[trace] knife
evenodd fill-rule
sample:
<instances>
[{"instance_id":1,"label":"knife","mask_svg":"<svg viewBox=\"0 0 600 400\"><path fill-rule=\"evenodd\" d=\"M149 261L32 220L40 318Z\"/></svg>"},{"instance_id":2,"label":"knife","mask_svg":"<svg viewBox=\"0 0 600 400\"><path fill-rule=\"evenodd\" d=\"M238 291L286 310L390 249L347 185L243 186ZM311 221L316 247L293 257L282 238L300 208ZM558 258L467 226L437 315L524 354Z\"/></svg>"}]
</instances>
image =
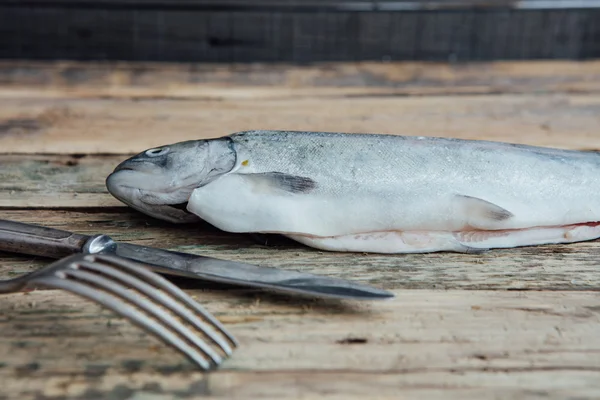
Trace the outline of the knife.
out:
<instances>
[{"instance_id":1,"label":"knife","mask_svg":"<svg viewBox=\"0 0 600 400\"><path fill-rule=\"evenodd\" d=\"M98 254L112 254L148 265L153 270L160 273L217 282L313 296L365 300L385 299L395 297L391 292L359 284L346 280L268 267L262 267L250 264L179 252L114 241L110 236L100 234L91 236L35 225L0 219L0 251L40 256L58 259L75 253Z\"/></svg>"}]
</instances>

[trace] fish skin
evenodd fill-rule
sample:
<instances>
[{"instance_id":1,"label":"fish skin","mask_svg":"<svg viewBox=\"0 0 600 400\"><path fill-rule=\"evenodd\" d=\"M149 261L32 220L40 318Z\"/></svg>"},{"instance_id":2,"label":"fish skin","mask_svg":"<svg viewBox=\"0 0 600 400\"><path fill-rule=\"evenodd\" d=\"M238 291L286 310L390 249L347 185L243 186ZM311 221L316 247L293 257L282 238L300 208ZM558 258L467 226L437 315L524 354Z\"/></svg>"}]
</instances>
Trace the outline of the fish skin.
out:
<instances>
[{"instance_id":1,"label":"fish skin","mask_svg":"<svg viewBox=\"0 0 600 400\"><path fill-rule=\"evenodd\" d=\"M233 167L206 184L200 182L189 198L187 210L221 229L230 232L280 233L311 246L327 250L394 252L466 251L485 248L485 243L492 243L492 247L513 247L534 244L570 242L600 237L592 227L579 235L555 228L600 221L600 155L595 152L555 149L497 142L410 136L260 130L236 133L226 137L235 155ZM467 243L457 234L466 231L483 232L480 242L471 240ZM336 237L344 237L343 244L331 244ZM493 240L485 236L485 232L495 232ZM519 230L518 235L510 235L513 230ZM527 230L533 230L529 240Z\"/></svg>"}]
</instances>

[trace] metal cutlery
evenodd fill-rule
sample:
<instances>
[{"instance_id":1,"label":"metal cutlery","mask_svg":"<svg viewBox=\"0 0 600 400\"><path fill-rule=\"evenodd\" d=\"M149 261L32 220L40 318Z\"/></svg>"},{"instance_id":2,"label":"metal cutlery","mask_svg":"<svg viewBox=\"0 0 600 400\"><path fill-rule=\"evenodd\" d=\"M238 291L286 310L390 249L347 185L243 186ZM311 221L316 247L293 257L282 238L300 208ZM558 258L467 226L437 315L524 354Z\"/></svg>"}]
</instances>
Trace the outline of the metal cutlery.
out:
<instances>
[{"instance_id":1,"label":"metal cutlery","mask_svg":"<svg viewBox=\"0 0 600 400\"><path fill-rule=\"evenodd\" d=\"M75 254L62 259L34 272L10 280L0 281L0 294L18 292L28 289L45 287L68 291L98 303L129 320L134 324L156 336L164 342L182 353L200 368L206 370L214 369L232 354L233 349L238 345L234 337L223 327L221 323L184 292L161 276L141 265L115 256Z\"/></svg>"},{"instance_id":2,"label":"metal cutlery","mask_svg":"<svg viewBox=\"0 0 600 400\"><path fill-rule=\"evenodd\" d=\"M0 251L4 251L55 258L59 258L76 253L93 254L111 254L149 265L155 272L235 285L267 289L283 292L323 297L340 298L360 300L372 300L394 298L391 292L341 279L273 268L185 253L171 251L115 241L106 235L88 236L51 228L0 219Z\"/></svg>"}]
</instances>

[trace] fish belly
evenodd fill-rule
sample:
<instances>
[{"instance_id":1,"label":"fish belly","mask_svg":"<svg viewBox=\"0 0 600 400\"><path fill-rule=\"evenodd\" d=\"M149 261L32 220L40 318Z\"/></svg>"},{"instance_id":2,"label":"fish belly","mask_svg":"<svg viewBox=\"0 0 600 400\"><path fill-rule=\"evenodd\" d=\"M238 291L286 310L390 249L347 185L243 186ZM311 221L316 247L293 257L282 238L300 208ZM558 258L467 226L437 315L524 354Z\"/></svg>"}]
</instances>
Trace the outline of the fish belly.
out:
<instances>
[{"instance_id":1,"label":"fish belly","mask_svg":"<svg viewBox=\"0 0 600 400\"><path fill-rule=\"evenodd\" d=\"M428 199L423 196L398 197L394 202L387 193L371 196L354 195L338 199L321 195L310 196L289 194L270 187L259 187L245 176L234 174L220 179L194 191L188 204L188 210L224 231L241 232L279 233L308 246L325 250L388 253L410 253L444 251L474 252L492 248L503 248L554 243L567 243L594 239L600 237L600 225L594 221L561 224L579 217L569 218L571 209L559 201L554 204L503 202L510 211L478 198L450 195ZM539 226L538 220L553 220L555 225Z\"/></svg>"},{"instance_id":2,"label":"fish belly","mask_svg":"<svg viewBox=\"0 0 600 400\"><path fill-rule=\"evenodd\" d=\"M445 251L471 253L476 253L494 248L511 248L515 247L548 244L569 243L592 240L600 238L600 222L551 227L541 227L525 229L493 231L472 230L468 231L388 231L328 237L318 237L303 235L285 235L292 239L311 247L331 251L358 252L393 253L423 253Z\"/></svg>"}]
</instances>

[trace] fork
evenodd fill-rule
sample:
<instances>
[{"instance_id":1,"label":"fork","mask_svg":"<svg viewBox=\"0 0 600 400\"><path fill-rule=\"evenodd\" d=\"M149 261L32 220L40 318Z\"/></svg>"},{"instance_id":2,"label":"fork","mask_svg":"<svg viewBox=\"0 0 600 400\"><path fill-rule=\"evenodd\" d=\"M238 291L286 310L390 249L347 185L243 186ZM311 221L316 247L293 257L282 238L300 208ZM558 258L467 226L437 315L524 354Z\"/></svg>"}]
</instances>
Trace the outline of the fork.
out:
<instances>
[{"instance_id":1,"label":"fork","mask_svg":"<svg viewBox=\"0 0 600 400\"><path fill-rule=\"evenodd\" d=\"M10 280L0 281L0 294L17 292L37 288L47 288L62 289L96 302L131 321L135 325L153 334L164 342L182 353L191 361L202 369L207 370L214 369L230 356L238 343L219 321L183 291L173 284L140 264L116 256L76 254L62 259L34 272Z\"/></svg>"}]
</instances>

